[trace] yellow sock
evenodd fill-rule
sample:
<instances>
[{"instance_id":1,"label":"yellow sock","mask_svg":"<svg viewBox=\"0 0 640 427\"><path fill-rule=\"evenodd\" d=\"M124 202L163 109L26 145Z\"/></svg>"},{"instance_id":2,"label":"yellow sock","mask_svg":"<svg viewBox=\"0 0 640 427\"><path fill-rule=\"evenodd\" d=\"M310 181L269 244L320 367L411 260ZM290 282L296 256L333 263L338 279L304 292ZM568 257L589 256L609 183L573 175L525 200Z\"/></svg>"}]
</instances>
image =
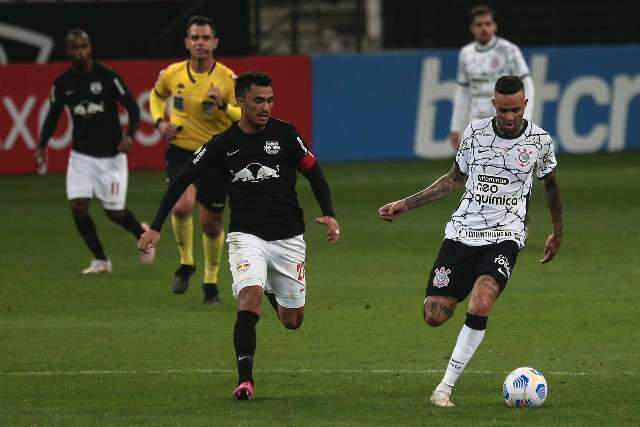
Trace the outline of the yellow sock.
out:
<instances>
[{"instance_id":1,"label":"yellow sock","mask_svg":"<svg viewBox=\"0 0 640 427\"><path fill-rule=\"evenodd\" d=\"M193 220L191 216L184 219L179 218L172 214L171 221L173 230L177 243L180 256L180 264L194 265L193 250Z\"/></svg>"},{"instance_id":2,"label":"yellow sock","mask_svg":"<svg viewBox=\"0 0 640 427\"><path fill-rule=\"evenodd\" d=\"M220 262L223 250L225 233L222 230L217 237L211 238L203 233L203 246L205 266L204 269L204 283L217 283L220 265Z\"/></svg>"}]
</instances>

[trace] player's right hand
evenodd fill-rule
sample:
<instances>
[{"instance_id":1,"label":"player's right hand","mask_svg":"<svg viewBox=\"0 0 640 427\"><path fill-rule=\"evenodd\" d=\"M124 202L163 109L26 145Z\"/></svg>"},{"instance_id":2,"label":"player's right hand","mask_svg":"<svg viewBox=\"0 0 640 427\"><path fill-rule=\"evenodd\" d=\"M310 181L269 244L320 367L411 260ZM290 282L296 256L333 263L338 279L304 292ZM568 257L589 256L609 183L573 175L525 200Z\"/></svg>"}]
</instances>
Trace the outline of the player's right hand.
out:
<instances>
[{"instance_id":1,"label":"player's right hand","mask_svg":"<svg viewBox=\"0 0 640 427\"><path fill-rule=\"evenodd\" d=\"M140 237L138 243L138 249L146 253L149 249L154 247L160 239L160 233L153 229L149 229L143 233Z\"/></svg>"},{"instance_id":2,"label":"player's right hand","mask_svg":"<svg viewBox=\"0 0 640 427\"><path fill-rule=\"evenodd\" d=\"M166 120L162 120L158 125L158 130L161 134L162 138L168 141L171 141L175 139L181 127L176 126L175 124L170 122Z\"/></svg>"},{"instance_id":3,"label":"player's right hand","mask_svg":"<svg viewBox=\"0 0 640 427\"><path fill-rule=\"evenodd\" d=\"M460 141L460 133L458 132L450 132L449 139L450 137L450 141L453 147L456 151L459 149Z\"/></svg>"},{"instance_id":4,"label":"player's right hand","mask_svg":"<svg viewBox=\"0 0 640 427\"><path fill-rule=\"evenodd\" d=\"M394 218L405 212L409 210L406 201L403 199L395 202L389 203L383 206L378 210L379 218L383 220L388 222L392 222Z\"/></svg>"},{"instance_id":5,"label":"player's right hand","mask_svg":"<svg viewBox=\"0 0 640 427\"><path fill-rule=\"evenodd\" d=\"M41 148L37 147L34 155L37 173L40 175L45 175L47 172L47 156L46 149Z\"/></svg>"}]
</instances>

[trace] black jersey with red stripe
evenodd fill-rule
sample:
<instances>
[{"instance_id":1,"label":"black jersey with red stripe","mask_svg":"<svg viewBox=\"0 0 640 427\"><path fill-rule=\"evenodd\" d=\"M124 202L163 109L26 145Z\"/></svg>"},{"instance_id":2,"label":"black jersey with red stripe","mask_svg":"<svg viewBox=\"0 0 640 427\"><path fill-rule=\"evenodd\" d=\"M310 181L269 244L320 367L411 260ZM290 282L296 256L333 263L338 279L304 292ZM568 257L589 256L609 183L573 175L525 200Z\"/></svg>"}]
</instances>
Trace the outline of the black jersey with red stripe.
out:
<instances>
[{"instance_id":1,"label":"black jersey with red stripe","mask_svg":"<svg viewBox=\"0 0 640 427\"><path fill-rule=\"evenodd\" d=\"M205 169L199 172L200 179L211 179L222 180L226 186L229 195L230 217L229 231L249 233L269 241L289 238L303 233L305 228L302 209L299 205L295 188L298 171L308 171L315 163L315 159L292 124L277 119L271 118L263 129L256 133L248 134L241 130L237 122L196 151L190 168L194 170Z\"/></svg>"}]
</instances>

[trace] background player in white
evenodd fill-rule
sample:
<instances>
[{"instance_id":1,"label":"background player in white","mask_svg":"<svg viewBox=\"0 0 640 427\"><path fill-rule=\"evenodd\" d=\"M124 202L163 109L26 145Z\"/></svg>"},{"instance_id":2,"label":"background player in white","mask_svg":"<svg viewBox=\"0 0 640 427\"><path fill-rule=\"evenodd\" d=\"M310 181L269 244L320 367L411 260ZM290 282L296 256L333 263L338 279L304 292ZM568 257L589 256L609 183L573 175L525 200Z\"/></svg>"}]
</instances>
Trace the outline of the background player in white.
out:
<instances>
[{"instance_id":1,"label":"background player in white","mask_svg":"<svg viewBox=\"0 0 640 427\"><path fill-rule=\"evenodd\" d=\"M548 133L522 117L527 104L522 81L516 76L504 76L496 81L494 102L496 117L472 122L467 126L455 161L450 171L425 189L411 196L385 205L379 209L379 218L389 222L410 209L441 199L460 187L465 187L459 206L446 226L445 237L431 273L424 303L424 319L431 326L439 326L451 317L457 305L471 293L465 322L459 335L443 379L431 395L431 402L437 406L454 406L449 398L455 383L484 337L488 316L499 295L504 289L513 270L519 250L524 247L524 220L531 191L533 175L543 180L546 199L551 213L552 232L546 241L542 263L550 261L558 252L563 234L560 194L555 175L556 163L552 141Z\"/></svg>"},{"instance_id":2,"label":"background player in white","mask_svg":"<svg viewBox=\"0 0 640 427\"><path fill-rule=\"evenodd\" d=\"M256 326L261 313L261 300L264 291L282 323L287 329L298 329L302 324L306 299L304 220L295 188L299 170L309 182L323 214L316 222L327 227L326 237L329 242L339 241L339 228L332 205L330 189L321 168L292 125L271 117L274 100L271 77L263 72L246 72L237 77L235 84L235 95L241 110L240 119L195 152L192 161L185 166L167 190L149 231L139 239L139 248L147 251L159 241L161 227L171 209L187 186L198 179L215 179L225 183L229 195L230 217L228 238L230 267L233 277L233 292L238 301L238 309L234 332L234 343L238 373L238 381L232 396L237 400L251 400L254 394L253 361L256 348Z\"/></svg>"},{"instance_id":3,"label":"background player in white","mask_svg":"<svg viewBox=\"0 0 640 427\"><path fill-rule=\"evenodd\" d=\"M474 41L464 46L459 53L457 76L457 84L450 127L450 141L454 148L458 149L460 138L460 132L468 122L491 117L495 114L491 102L494 86L498 78L504 75L516 75L522 79L528 100L528 106L524 118L531 121L533 111L534 91L533 81L529 74L529 69L518 46L502 38L496 36L497 27L494 10L487 6L476 6L470 10L470 31L474 37Z\"/></svg>"}]
</instances>

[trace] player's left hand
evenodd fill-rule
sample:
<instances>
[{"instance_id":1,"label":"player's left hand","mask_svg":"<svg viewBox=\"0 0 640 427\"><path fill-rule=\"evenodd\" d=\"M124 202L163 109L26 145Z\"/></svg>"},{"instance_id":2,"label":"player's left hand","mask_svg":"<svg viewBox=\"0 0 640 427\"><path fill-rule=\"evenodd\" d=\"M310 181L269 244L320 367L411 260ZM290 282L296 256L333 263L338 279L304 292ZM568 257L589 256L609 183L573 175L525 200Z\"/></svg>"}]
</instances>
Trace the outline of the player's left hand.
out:
<instances>
[{"instance_id":1,"label":"player's left hand","mask_svg":"<svg viewBox=\"0 0 640 427\"><path fill-rule=\"evenodd\" d=\"M118 151L122 153L129 153L131 150L133 146L133 141L131 137L129 136L124 136L120 142L118 146Z\"/></svg>"},{"instance_id":2,"label":"player's left hand","mask_svg":"<svg viewBox=\"0 0 640 427\"><path fill-rule=\"evenodd\" d=\"M335 218L328 216L324 216L316 219L317 224L324 224L327 228L326 237L329 242L334 243L338 241L340 237L340 231L339 226Z\"/></svg>"},{"instance_id":3,"label":"player's left hand","mask_svg":"<svg viewBox=\"0 0 640 427\"><path fill-rule=\"evenodd\" d=\"M541 263L546 263L552 260L558 252L560 248L562 237L553 233L549 235L546 241L544 250L543 259L540 260Z\"/></svg>"},{"instance_id":4,"label":"player's left hand","mask_svg":"<svg viewBox=\"0 0 640 427\"><path fill-rule=\"evenodd\" d=\"M220 107L224 104L225 104L224 98L221 90L217 87L212 84L209 86L208 96L212 98L216 101L217 106Z\"/></svg>"},{"instance_id":5,"label":"player's left hand","mask_svg":"<svg viewBox=\"0 0 640 427\"><path fill-rule=\"evenodd\" d=\"M160 239L160 233L153 229L149 229L143 233L140 237L138 243L138 249L146 253L150 248L154 247Z\"/></svg>"}]
</instances>

